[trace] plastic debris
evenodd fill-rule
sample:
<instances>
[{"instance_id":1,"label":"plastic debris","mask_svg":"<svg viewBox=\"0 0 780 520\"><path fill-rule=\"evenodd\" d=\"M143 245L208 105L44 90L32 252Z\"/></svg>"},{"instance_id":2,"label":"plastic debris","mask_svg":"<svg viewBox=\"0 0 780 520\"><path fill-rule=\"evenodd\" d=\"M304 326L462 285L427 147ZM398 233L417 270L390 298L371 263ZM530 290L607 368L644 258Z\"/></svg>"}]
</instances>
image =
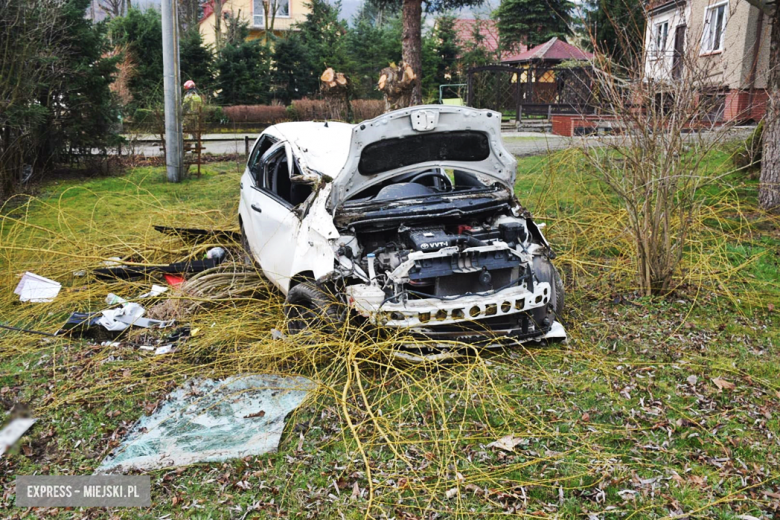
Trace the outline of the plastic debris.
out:
<instances>
[{"instance_id":1,"label":"plastic debris","mask_svg":"<svg viewBox=\"0 0 780 520\"><path fill-rule=\"evenodd\" d=\"M118 296L113 293L110 293L106 296L105 301L106 303L111 306L120 304L124 304L128 301Z\"/></svg>"},{"instance_id":2,"label":"plastic debris","mask_svg":"<svg viewBox=\"0 0 780 520\"><path fill-rule=\"evenodd\" d=\"M18 418L13 420L0 431L0 455L2 455L20 439L24 434L38 419L26 418Z\"/></svg>"},{"instance_id":3,"label":"plastic debris","mask_svg":"<svg viewBox=\"0 0 780 520\"><path fill-rule=\"evenodd\" d=\"M95 277L102 279L129 279L139 277L152 272L160 272L166 274L198 273L218 266L224 258L220 259L215 259L197 260L175 263L164 265L152 265L122 266L99 268L94 270Z\"/></svg>"},{"instance_id":4,"label":"plastic debris","mask_svg":"<svg viewBox=\"0 0 780 520\"><path fill-rule=\"evenodd\" d=\"M123 304L118 308L101 311L102 317L98 319L97 324L103 326L106 330L115 332L122 331L131 326L135 326L145 328L165 328L173 324L174 320L167 321L144 318L145 308L138 304L133 302Z\"/></svg>"},{"instance_id":5,"label":"plastic debris","mask_svg":"<svg viewBox=\"0 0 780 520\"><path fill-rule=\"evenodd\" d=\"M28 272L26 272L22 277L14 292L20 297L20 301L25 302L33 302L37 303L50 302L58 295L61 289L61 284L53 280Z\"/></svg>"},{"instance_id":6,"label":"plastic debris","mask_svg":"<svg viewBox=\"0 0 780 520\"><path fill-rule=\"evenodd\" d=\"M166 287L157 285L153 285L150 291L139 296L138 298L140 299L159 296L167 291L169 289Z\"/></svg>"},{"instance_id":7,"label":"plastic debris","mask_svg":"<svg viewBox=\"0 0 780 520\"><path fill-rule=\"evenodd\" d=\"M217 260L221 260L225 258L226 252L224 248L220 247L215 247L208 250L206 254L206 259Z\"/></svg>"},{"instance_id":8,"label":"plastic debris","mask_svg":"<svg viewBox=\"0 0 780 520\"><path fill-rule=\"evenodd\" d=\"M152 415L142 417L134 426L120 445L101 463L96 473L126 472L133 470L148 470L187 465L199 462L211 462L262 454L276 450L284 428L284 418L302 403L315 387L314 383L304 377L286 377L271 375L245 375L231 377L222 381L207 379L191 379L173 391Z\"/></svg>"},{"instance_id":9,"label":"plastic debris","mask_svg":"<svg viewBox=\"0 0 780 520\"><path fill-rule=\"evenodd\" d=\"M173 274L169 274L165 273L164 277L166 281L170 286L175 287L181 285L185 280L184 276Z\"/></svg>"}]
</instances>

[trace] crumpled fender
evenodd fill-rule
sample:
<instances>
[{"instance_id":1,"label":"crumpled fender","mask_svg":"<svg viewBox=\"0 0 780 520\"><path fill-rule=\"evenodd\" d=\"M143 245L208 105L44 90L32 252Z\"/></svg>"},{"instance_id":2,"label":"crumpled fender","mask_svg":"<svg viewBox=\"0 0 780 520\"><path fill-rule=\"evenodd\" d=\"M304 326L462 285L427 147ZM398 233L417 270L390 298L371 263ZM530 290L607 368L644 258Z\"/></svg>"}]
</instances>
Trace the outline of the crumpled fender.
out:
<instances>
[{"instance_id":1,"label":"crumpled fender","mask_svg":"<svg viewBox=\"0 0 780 520\"><path fill-rule=\"evenodd\" d=\"M328 194L329 186L324 186L311 205L302 220L299 232L295 258L292 271L293 275L304 272L311 272L317 280L329 277L334 271L336 256L330 241L339 239L339 234L325 206Z\"/></svg>"}]
</instances>

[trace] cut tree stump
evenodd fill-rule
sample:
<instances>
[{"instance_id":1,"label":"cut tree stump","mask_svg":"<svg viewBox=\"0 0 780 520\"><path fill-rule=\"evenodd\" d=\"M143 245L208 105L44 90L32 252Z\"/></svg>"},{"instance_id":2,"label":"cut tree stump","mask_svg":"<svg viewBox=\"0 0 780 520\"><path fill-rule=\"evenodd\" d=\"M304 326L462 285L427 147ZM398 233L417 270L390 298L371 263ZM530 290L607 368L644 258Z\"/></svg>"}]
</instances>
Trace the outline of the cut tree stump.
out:
<instances>
[{"instance_id":1,"label":"cut tree stump","mask_svg":"<svg viewBox=\"0 0 780 520\"><path fill-rule=\"evenodd\" d=\"M378 89L384 93L385 99L385 112L407 107L411 105L412 95L416 78L412 67L404 62L402 62L398 65L392 63L387 67L381 70L378 85Z\"/></svg>"},{"instance_id":2,"label":"cut tree stump","mask_svg":"<svg viewBox=\"0 0 780 520\"><path fill-rule=\"evenodd\" d=\"M344 74L339 72L335 72L334 69L329 67L323 73L320 78L320 92L326 102L328 108L330 119L343 120L347 120L349 116L349 100L351 92L351 83L348 77Z\"/></svg>"}]
</instances>

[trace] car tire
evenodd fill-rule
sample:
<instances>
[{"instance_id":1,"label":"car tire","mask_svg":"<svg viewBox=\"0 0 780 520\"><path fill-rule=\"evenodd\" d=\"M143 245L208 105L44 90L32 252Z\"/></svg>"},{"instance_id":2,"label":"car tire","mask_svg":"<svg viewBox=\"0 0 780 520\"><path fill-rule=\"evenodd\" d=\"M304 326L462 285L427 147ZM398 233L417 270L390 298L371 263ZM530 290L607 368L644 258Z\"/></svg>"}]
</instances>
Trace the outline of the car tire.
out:
<instances>
[{"instance_id":1,"label":"car tire","mask_svg":"<svg viewBox=\"0 0 780 520\"><path fill-rule=\"evenodd\" d=\"M314 332L335 333L340 329L345 320L345 306L334 293L324 286L312 281L303 281L289 290L284 307L285 315L287 319L288 334L298 334L308 332Z\"/></svg>"},{"instance_id":2,"label":"car tire","mask_svg":"<svg viewBox=\"0 0 780 520\"><path fill-rule=\"evenodd\" d=\"M541 256L535 256L533 263L533 268L537 278L541 282L545 282L550 284L552 293L550 300L550 305L557 321L564 309L564 289L562 279L556 268L548 258Z\"/></svg>"}]
</instances>

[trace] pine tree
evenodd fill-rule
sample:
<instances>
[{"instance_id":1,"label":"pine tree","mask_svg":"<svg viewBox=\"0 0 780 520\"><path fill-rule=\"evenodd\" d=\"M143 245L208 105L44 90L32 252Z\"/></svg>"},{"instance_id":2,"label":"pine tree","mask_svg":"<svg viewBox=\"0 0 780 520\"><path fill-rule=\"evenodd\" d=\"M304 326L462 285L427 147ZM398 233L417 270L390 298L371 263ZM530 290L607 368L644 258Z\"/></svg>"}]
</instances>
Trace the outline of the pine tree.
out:
<instances>
[{"instance_id":1,"label":"pine tree","mask_svg":"<svg viewBox=\"0 0 780 520\"><path fill-rule=\"evenodd\" d=\"M271 74L272 90L274 97L286 104L295 99L313 95L319 87L318 75L310 60L310 56L297 34L293 33L289 37L278 40L275 46L273 56L274 67Z\"/></svg>"},{"instance_id":2,"label":"pine tree","mask_svg":"<svg viewBox=\"0 0 780 520\"><path fill-rule=\"evenodd\" d=\"M58 39L59 51L55 68L60 71L58 81L46 88L50 112L48 121L40 130L46 137L47 147L39 152L39 160L46 157L48 151L55 155L67 148L87 153L94 149L102 149L117 144L119 138L116 134L119 113L109 88L120 57L104 58L108 49L105 24L94 24L84 16L90 5L90 0L67 0L61 4L61 32Z\"/></svg>"},{"instance_id":3,"label":"pine tree","mask_svg":"<svg viewBox=\"0 0 780 520\"><path fill-rule=\"evenodd\" d=\"M351 76L357 97L381 99L382 95L376 88L380 70L392 63L400 63L402 50L401 45L401 20L399 16L386 13L367 1L353 21L353 26L348 33L348 46L350 53L350 60L353 65Z\"/></svg>"},{"instance_id":4,"label":"pine tree","mask_svg":"<svg viewBox=\"0 0 780 520\"><path fill-rule=\"evenodd\" d=\"M84 16L90 0L67 0L60 2L37 0L6 0L0 3L0 131L0 198L12 193L30 166L38 175L69 152L90 152L116 144L119 138L117 134L118 111L109 88L119 58L106 58L105 24L94 24Z\"/></svg>"},{"instance_id":5,"label":"pine tree","mask_svg":"<svg viewBox=\"0 0 780 520\"><path fill-rule=\"evenodd\" d=\"M402 60L410 65L418 78L413 91L411 101L413 105L421 103L422 99L422 85L421 81L423 77L422 58L423 49L422 32L422 22L423 0L373 0L378 5L392 7L398 6L400 2L403 23L402 28ZM439 13L459 9L465 7L481 5L485 0L426 0L425 4L426 12L431 13Z\"/></svg>"},{"instance_id":6,"label":"pine tree","mask_svg":"<svg viewBox=\"0 0 780 520\"><path fill-rule=\"evenodd\" d=\"M135 70L129 82L129 88L134 98L128 110L132 111L136 108L150 108L158 106L162 103L163 81L162 40L161 36L162 28L160 12L152 9L142 11L135 9L130 9L125 17L115 18L110 22L110 38L115 47L124 47L130 55L135 66Z\"/></svg>"},{"instance_id":7,"label":"pine tree","mask_svg":"<svg viewBox=\"0 0 780 520\"><path fill-rule=\"evenodd\" d=\"M639 0L590 0L583 5L584 17L582 21L584 32L585 46L591 50L595 50L608 55L616 62L626 67L632 66L642 55L646 21L643 6Z\"/></svg>"},{"instance_id":8,"label":"pine tree","mask_svg":"<svg viewBox=\"0 0 780 520\"><path fill-rule=\"evenodd\" d=\"M460 60L460 67L464 74L471 68L486 65L493 63L495 58L487 48L485 44L486 39L481 30L483 21L477 18L473 24L471 38L464 45L462 54Z\"/></svg>"},{"instance_id":9,"label":"pine tree","mask_svg":"<svg viewBox=\"0 0 780 520\"><path fill-rule=\"evenodd\" d=\"M197 27L186 30L180 41L180 66L182 83L187 80L191 80L195 82L197 87L201 93L209 98L214 86L214 54L211 49L205 45Z\"/></svg>"},{"instance_id":10,"label":"pine tree","mask_svg":"<svg viewBox=\"0 0 780 520\"><path fill-rule=\"evenodd\" d=\"M312 0L305 5L310 9L304 20L296 25L301 44L308 50L310 62L319 76L326 68L330 67L339 72L351 70L348 49L347 26L346 22L340 19L341 2L337 1L332 5L325 0Z\"/></svg>"},{"instance_id":11,"label":"pine tree","mask_svg":"<svg viewBox=\"0 0 780 520\"><path fill-rule=\"evenodd\" d=\"M454 15L447 13L438 18L432 35L433 43L433 48L437 58L436 68L433 74L437 85L445 83L454 83L458 76L457 63L462 50L459 45L457 39L457 34L455 30L455 19Z\"/></svg>"},{"instance_id":12,"label":"pine tree","mask_svg":"<svg viewBox=\"0 0 780 520\"><path fill-rule=\"evenodd\" d=\"M217 85L220 90L218 101L223 105L240 105L263 104L269 102L270 80L270 62L268 48L258 40L246 40L249 34L248 23L236 18L227 19L228 27L226 43L220 51L216 61L217 78Z\"/></svg>"},{"instance_id":13,"label":"pine tree","mask_svg":"<svg viewBox=\"0 0 780 520\"><path fill-rule=\"evenodd\" d=\"M505 48L510 49L524 43L530 47L543 43L554 37L564 38L570 33L569 26L574 5L568 0L503 0L496 12L500 36Z\"/></svg>"}]
</instances>

